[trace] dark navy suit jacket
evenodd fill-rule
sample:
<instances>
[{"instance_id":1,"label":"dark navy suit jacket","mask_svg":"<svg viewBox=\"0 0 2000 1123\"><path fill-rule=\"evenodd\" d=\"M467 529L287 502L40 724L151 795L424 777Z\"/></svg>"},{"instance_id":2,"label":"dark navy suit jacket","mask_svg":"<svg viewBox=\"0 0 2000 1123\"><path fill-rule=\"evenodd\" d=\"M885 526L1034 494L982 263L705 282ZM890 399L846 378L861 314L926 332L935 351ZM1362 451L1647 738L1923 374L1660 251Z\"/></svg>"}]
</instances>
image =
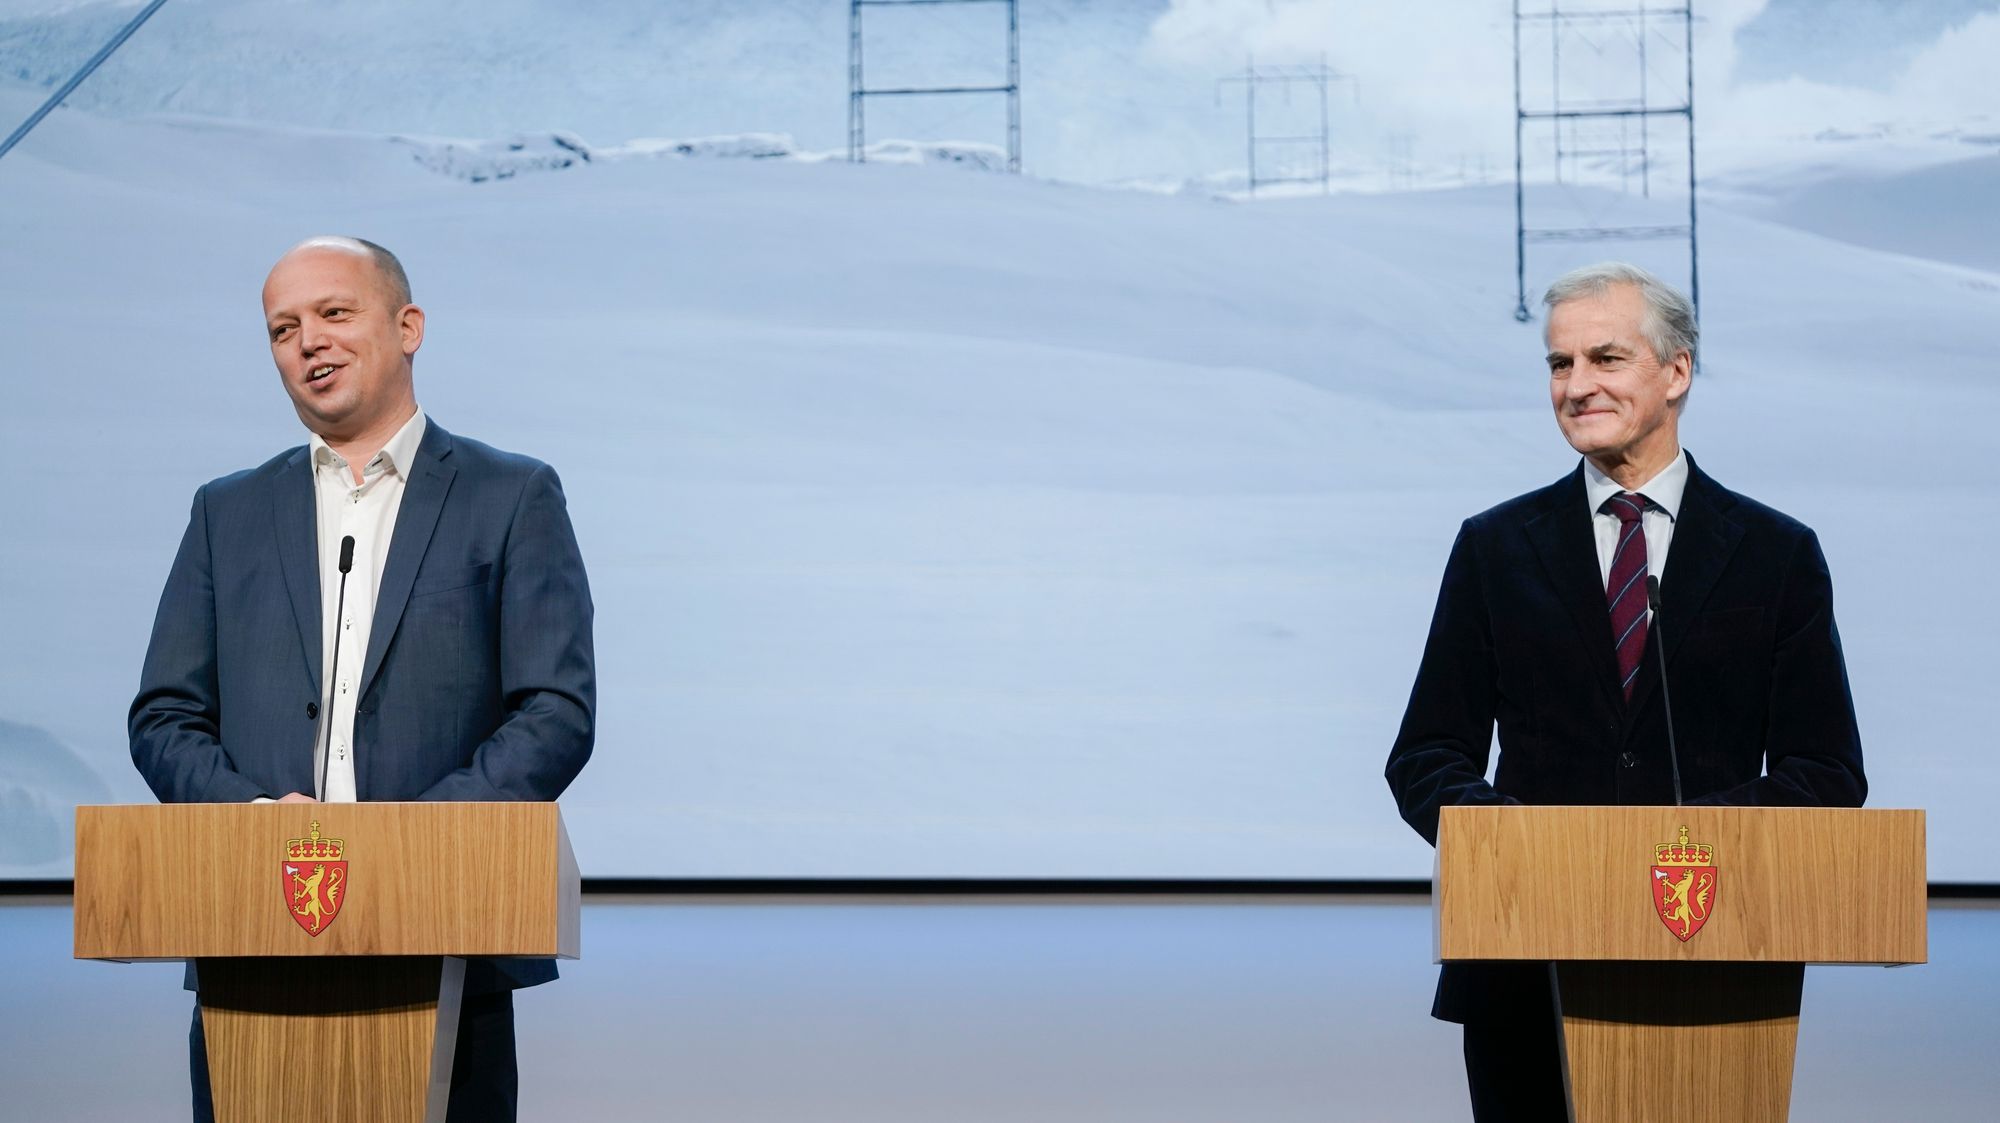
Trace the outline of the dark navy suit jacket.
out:
<instances>
[{"instance_id":1,"label":"dark navy suit jacket","mask_svg":"<svg viewBox=\"0 0 2000 1123\"><path fill-rule=\"evenodd\" d=\"M553 801L577 775L593 750L595 698L592 608L585 572L556 474L548 465L451 434L429 420L405 483L358 684L354 740L357 796L360 800ZM323 640L315 497L309 451L302 447L201 487L164 590L128 725L135 765L162 802L237 802L312 790ZM468 991L530 985L556 977L551 961L494 961L468 964Z\"/></svg>"},{"instance_id":2,"label":"dark navy suit jacket","mask_svg":"<svg viewBox=\"0 0 2000 1123\"><path fill-rule=\"evenodd\" d=\"M1650 638L1631 700L1622 697L1581 464L1570 476L1466 520L1452 549L1416 682L1385 773L1405 821L1435 845L1440 807L1459 804L1645 805L1674 802L1657 649ZM1861 745L1834 617L1829 572L1814 532L1796 520L1720 486L1689 459L1689 476L1661 580L1659 639L1665 648L1683 788L1690 804L1860 806L1866 794ZM1474 1020L1519 1006L1520 987L1548 989L1545 969L1449 964L1442 973L1434 1014L1452 1021ZM1493 783L1484 780L1496 724L1501 751Z\"/></svg>"}]
</instances>

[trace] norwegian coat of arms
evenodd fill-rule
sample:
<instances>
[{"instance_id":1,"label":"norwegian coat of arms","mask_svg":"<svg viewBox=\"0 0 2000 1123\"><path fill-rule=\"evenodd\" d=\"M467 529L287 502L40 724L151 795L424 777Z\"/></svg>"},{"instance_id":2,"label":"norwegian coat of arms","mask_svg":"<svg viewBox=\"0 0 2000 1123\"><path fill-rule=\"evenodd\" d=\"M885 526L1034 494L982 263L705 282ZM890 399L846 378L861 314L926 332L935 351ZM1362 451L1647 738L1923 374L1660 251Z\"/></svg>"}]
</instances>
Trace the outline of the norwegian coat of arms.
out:
<instances>
[{"instance_id":1,"label":"norwegian coat of arms","mask_svg":"<svg viewBox=\"0 0 2000 1123\"><path fill-rule=\"evenodd\" d=\"M282 866L284 891L288 911L296 923L311 936L317 936L335 919L346 896L347 863L344 859L344 840L320 837L319 821L311 823L308 837L288 840Z\"/></svg>"},{"instance_id":2,"label":"norwegian coat of arms","mask_svg":"<svg viewBox=\"0 0 2000 1123\"><path fill-rule=\"evenodd\" d=\"M1715 900L1719 870L1715 867L1713 849L1709 844L1690 843L1688 827L1681 826L1678 842L1656 846L1656 861L1651 870L1652 891L1657 914L1665 926L1683 943L1701 929L1711 914Z\"/></svg>"}]
</instances>

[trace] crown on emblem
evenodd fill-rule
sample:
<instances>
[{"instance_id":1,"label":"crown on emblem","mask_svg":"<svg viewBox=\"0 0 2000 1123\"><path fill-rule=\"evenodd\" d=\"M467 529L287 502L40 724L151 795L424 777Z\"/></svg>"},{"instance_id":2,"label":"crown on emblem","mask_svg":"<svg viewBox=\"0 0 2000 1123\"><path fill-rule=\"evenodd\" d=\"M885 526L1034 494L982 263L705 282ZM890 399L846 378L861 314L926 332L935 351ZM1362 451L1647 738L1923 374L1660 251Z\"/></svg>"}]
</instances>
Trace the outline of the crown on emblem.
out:
<instances>
[{"instance_id":1,"label":"crown on emblem","mask_svg":"<svg viewBox=\"0 0 2000 1123\"><path fill-rule=\"evenodd\" d=\"M1691 843L1688 838L1689 829L1683 825L1679 830L1678 842L1656 846L1657 864L1664 866L1710 866L1713 861L1713 847L1707 844Z\"/></svg>"},{"instance_id":2,"label":"crown on emblem","mask_svg":"<svg viewBox=\"0 0 2000 1123\"><path fill-rule=\"evenodd\" d=\"M287 847L287 858L297 860L342 860L345 840L320 837L319 821L313 820L309 829L309 837L289 839Z\"/></svg>"}]
</instances>

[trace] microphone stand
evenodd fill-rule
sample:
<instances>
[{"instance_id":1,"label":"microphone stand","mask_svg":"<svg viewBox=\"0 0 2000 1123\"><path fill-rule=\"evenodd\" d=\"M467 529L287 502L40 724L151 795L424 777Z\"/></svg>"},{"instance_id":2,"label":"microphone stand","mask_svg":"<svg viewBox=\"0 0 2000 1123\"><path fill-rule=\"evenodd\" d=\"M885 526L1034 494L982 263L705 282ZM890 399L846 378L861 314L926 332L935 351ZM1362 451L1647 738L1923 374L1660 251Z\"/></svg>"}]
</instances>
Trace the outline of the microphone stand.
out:
<instances>
[{"instance_id":1,"label":"microphone stand","mask_svg":"<svg viewBox=\"0 0 2000 1123\"><path fill-rule=\"evenodd\" d=\"M1683 806L1683 794L1673 722L1664 648L1659 627L1661 599L1659 579L1648 573L1646 580L1649 608L1653 615L1650 628L1659 658L1663 704L1665 710L1675 806Z\"/></svg>"},{"instance_id":2,"label":"microphone stand","mask_svg":"<svg viewBox=\"0 0 2000 1123\"><path fill-rule=\"evenodd\" d=\"M344 611L344 594L347 577L351 569L355 544L354 536L343 536L338 563L340 577L335 618L335 641L327 681L331 689L326 693L327 703L324 713L324 734L316 740L318 764L316 771L315 798L324 802L331 734L338 689L337 672Z\"/></svg>"}]
</instances>

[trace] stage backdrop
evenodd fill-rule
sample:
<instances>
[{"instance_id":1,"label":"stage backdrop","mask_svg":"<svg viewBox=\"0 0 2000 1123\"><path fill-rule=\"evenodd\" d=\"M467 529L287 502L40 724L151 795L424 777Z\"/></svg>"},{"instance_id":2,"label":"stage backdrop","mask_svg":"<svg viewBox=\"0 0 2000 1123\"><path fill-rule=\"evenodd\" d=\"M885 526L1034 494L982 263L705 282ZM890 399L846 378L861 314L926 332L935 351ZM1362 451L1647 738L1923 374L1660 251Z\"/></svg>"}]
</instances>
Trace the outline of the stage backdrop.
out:
<instances>
[{"instance_id":1,"label":"stage backdrop","mask_svg":"<svg viewBox=\"0 0 2000 1123\"><path fill-rule=\"evenodd\" d=\"M1515 322L1509 87L1460 88L1467 149L1342 148L1342 191L1248 200L1198 176L1238 158L1241 102L1217 110L1209 61L1185 56L1191 10L1169 5L1051 5L1025 80L1031 176L1008 176L978 144L897 149L862 167L823 156L840 143L846 5L774 5L763 24L690 5L709 40L777 41L775 84L763 117L752 77L712 70L714 99L657 103L657 134L708 139L680 145L546 130L643 128L611 112L647 75L525 68L508 125L471 119L463 81L525 41L560 53L601 22L516 3L485 37L446 34L458 4L335 38L310 68L255 42L304 42L320 5L171 4L89 88L0 164L0 440L11 473L0 544L0 877L67 877L72 805L151 798L129 765L123 725L158 595L196 487L304 441L263 345L257 288L287 244L322 230L366 235L402 253L430 328L416 367L420 403L444 427L547 460L560 471L597 600L598 754L564 802L586 875L1427 877L1431 853L1397 818L1380 776L1459 520L1574 467L1548 412L1539 322ZM2000 178L1989 136L1947 115L1851 134L1836 100L1820 128L1780 115L1765 143L1720 130L1700 216L1704 363L1683 426L1685 444L1716 477L1817 527L1826 547L1877 806L1929 807L1933 879L2000 882L1985 652L2000 615L1975 575L1999 542L1984 481L1999 456L2000 237L1987 218ZM131 9L10 3L0 41L0 122L17 121ZM1534 193L1545 219L1628 227L1685 220L1685 135L1652 153L1650 199L1621 164ZM1686 281L1684 242L1535 247L1529 284L1586 260L1624 255ZM1997 23L1936 19L1895 64L1914 75ZM1505 5L1474 4L1493 50L1505 52ZM1391 131L1380 103L1349 102L1354 130ZM1742 100L1762 89L1742 64L1716 86ZM1127 59L1115 98L1091 67ZM1770 29L1732 17L1703 35ZM1187 109L1170 127L1148 93Z\"/></svg>"}]
</instances>

